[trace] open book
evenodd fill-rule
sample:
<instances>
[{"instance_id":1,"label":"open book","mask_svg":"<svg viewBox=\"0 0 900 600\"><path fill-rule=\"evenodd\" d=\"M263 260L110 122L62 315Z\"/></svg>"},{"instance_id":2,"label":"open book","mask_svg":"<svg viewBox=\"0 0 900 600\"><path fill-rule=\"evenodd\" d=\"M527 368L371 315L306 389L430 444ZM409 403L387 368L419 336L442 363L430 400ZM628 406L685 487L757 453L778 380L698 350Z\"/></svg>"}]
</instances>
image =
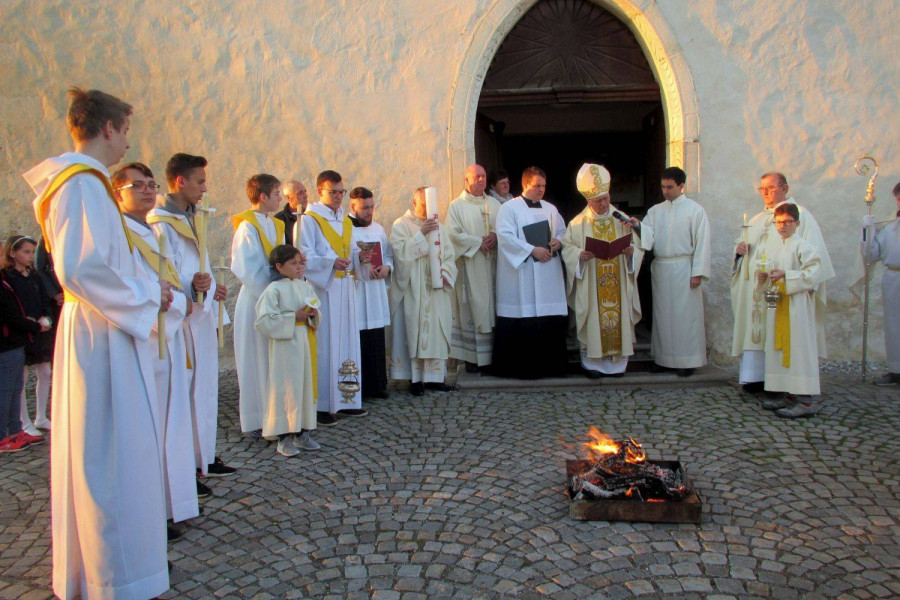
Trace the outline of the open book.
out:
<instances>
[{"instance_id":1,"label":"open book","mask_svg":"<svg viewBox=\"0 0 900 600\"><path fill-rule=\"evenodd\" d=\"M594 238L590 236L586 236L585 241L585 250L593 253L598 259L609 260L618 257L627 248L632 244L632 234L630 232L610 242Z\"/></svg>"}]
</instances>

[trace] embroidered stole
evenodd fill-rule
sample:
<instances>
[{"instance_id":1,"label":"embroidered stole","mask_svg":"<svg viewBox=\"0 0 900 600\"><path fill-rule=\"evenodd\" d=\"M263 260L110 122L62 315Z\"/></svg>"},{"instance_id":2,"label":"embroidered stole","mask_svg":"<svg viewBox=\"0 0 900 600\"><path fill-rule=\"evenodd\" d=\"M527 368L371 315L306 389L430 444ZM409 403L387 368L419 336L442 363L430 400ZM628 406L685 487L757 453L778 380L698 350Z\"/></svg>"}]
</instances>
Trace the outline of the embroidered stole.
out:
<instances>
[{"instance_id":1,"label":"embroidered stole","mask_svg":"<svg viewBox=\"0 0 900 600\"><path fill-rule=\"evenodd\" d=\"M617 257L610 260L596 259L596 271L598 310L600 323L602 355L606 357L622 355L622 337L620 285L620 264ZM613 241L617 238L613 218L592 219L591 218L591 237L606 241Z\"/></svg>"},{"instance_id":2,"label":"embroidered stole","mask_svg":"<svg viewBox=\"0 0 900 600\"><path fill-rule=\"evenodd\" d=\"M786 292L785 280L781 279L773 284L781 293L780 299L776 305L775 313L774 350L782 350L782 366L785 368L790 368L790 355L791 345L790 322L790 297Z\"/></svg>"},{"instance_id":3,"label":"embroidered stole","mask_svg":"<svg viewBox=\"0 0 900 600\"><path fill-rule=\"evenodd\" d=\"M284 240L284 222L279 219L272 219L276 233L276 239L274 243L269 239L256 217L256 211L249 210L236 214L233 218L233 226L236 231L241 222L246 222L256 229L260 238L267 261L274 247Z\"/></svg>"}]
</instances>

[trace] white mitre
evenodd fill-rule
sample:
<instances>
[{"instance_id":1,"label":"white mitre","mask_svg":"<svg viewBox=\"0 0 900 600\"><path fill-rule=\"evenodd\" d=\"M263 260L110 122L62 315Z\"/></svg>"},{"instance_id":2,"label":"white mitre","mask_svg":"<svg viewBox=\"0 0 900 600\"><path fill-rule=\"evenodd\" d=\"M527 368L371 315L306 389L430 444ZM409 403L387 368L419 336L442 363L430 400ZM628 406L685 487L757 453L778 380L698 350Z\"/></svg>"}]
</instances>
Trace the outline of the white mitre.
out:
<instances>
[{"instance_id":1,"label":"white mitre","mask_svg":"<svg viewBox=\"0 0 900 600\"><path fill-rule=\"evenodd\" d=\"M611 178L610 174L606 168L600 165L585 163L580 169L576 177L576 185L579 192L587 199L594 198L609 193Z\"/></svg>"}]
</instances>

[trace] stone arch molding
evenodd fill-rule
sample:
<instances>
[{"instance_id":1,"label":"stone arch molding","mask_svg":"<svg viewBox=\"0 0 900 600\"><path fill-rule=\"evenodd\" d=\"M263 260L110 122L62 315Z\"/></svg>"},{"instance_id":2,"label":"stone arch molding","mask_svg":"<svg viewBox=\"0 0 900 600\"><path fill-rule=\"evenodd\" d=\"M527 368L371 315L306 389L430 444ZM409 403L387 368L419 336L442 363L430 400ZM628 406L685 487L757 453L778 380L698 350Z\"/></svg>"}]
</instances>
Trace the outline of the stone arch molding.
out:
<instances>
[{"instance_id":1,"label":"stone arch molding","mask_svg":"<svg viewBox=\"0 0 900 600\"><path fill-rule=\"evenodd\" d=\"M683 167L694 192L699 191L699 126L697 97L690 72L683 54L655 0L590 0L612 13L629 28L642 48L661 89L666 131L667 165ZM499 47L520 18L540 0L496 0L478 20L471 34L453 84L449 109L447 144L449 163L449 191L458 188L463 179L465 167L475 159L474 140L476 111L485 76Z\"/></svg>"}]
</instances>

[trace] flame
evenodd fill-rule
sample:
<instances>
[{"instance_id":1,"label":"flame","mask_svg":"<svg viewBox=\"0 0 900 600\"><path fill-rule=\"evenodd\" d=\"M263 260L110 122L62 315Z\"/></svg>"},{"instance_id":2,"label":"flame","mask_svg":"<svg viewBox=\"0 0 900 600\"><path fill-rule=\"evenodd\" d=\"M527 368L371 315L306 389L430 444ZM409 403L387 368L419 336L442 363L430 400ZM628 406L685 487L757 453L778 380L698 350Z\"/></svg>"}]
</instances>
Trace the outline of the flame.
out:
<instances>
[{"instance_id":1,"label":"flame","mask_svg":"<svg viewBox=\"0 0 900 600\"><path fill-rule=\"evenodd\" d=\"M584 444L587 449L591 452L599 455L614 454L619 451L619 447L612 438L592 425L589 429L588 436L592 440Z\"/></svg>"},{"instance_id":2,"label":"flame","mask_svg":"<svg viewBox=\"0 0 900 600\"><path fill-rule=\"evenodd\" d=\"M646 454L640 444L632 438L630 438L631 443L634 444L634 448L630 447L626 448L626 455L625 460L629 463L643 463L646 459Z\"/></svg>"}]
</instances>

